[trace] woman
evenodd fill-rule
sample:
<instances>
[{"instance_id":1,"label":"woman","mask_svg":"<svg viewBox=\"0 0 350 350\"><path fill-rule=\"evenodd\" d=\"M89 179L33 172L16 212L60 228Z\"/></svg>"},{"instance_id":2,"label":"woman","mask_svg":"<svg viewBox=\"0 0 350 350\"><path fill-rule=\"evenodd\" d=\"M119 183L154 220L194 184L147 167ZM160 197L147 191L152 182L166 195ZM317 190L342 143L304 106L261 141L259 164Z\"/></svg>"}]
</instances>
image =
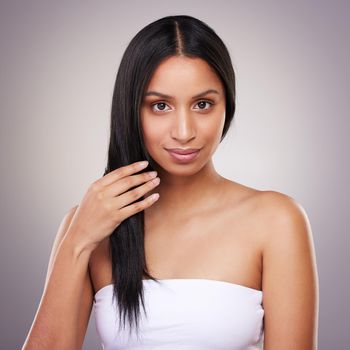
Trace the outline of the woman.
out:
<instances>
[{"instance_id":1,"label":"woman","mask_svg":"<svg viewBox=\"0 0 350 350\"><path fill-rule=\"evenodd\" d=\"M305 211L293 198L275 191L261 191L227 179L217 173L211 157L229 129L235 112L235 77L229 53L223 42L208 25L191 16L166 16L146 26L130 42L120 63L113 94L108 164L103 177L92 184L79 205L68 211L61 224L52 250L44 293L23 349L81 349L92 307L95 307L97 329L105 349L215 349L256 349L263 343L265 350L284 349L317 349L318 281L311 229Z\"/></svg>"}]
</instances>

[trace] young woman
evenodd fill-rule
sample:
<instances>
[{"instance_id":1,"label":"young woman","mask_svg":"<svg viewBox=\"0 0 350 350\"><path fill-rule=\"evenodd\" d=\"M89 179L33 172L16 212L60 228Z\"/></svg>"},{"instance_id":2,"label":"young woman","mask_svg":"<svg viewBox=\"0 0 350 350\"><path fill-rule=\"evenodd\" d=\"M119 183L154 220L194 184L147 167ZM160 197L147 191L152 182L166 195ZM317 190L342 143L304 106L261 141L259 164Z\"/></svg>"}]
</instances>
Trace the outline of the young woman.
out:
<instances>
[{"instance_id":1,"label":"young woman","mask_svg":"<svg viewBox=\"0 0 350 350\"><path fill-rule=\"evenodd\" d=\"M229 53L223 42L209 26L195 18L185 15L164 17L146 26L130 42L120 64L113 94L108 162L104 175L90 186L80 204L68 211L61 224L52 250L44 292L36 316L22 349L81 349L91 312L95 306L96 326L105 349L256 349L263 345L265 350L309 350L317 348L318 280L311 229L306 213L296 200L279 192L254 189L223 177L214 168L212 156L229 129L235 112L235 77Z\"/></svg>"}]
</instances>

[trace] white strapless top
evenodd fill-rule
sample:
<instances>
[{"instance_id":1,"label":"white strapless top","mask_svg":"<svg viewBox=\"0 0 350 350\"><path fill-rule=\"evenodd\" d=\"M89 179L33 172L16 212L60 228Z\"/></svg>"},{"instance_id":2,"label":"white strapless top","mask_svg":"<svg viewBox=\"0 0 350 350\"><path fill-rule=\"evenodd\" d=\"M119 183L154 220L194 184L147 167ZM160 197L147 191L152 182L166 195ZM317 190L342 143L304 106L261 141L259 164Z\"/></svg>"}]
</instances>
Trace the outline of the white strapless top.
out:
<instances>
[{"instance_id":1,"label":"white strapless top","mask_svg":"<svg viewBox=\"0 0 350 350\"><path fill-rule=\"evenodd\" d=\"M185 350L248 350L263 349L263 322L264 310L262 306L262 291L229 282L206 279L160 279L160 284L150 279L144 279L143 283L144 287L144 299L147 315L145 314L141 303L140 333L138 338L134 331L129 335L129 326L126 318L126 328L118 331L119 320L115 300L113 296L113 285L109 284L97 291L94 297L95 326L104 350L137 350L141 349L154 350Z\"/></svg>"}]
</instances>

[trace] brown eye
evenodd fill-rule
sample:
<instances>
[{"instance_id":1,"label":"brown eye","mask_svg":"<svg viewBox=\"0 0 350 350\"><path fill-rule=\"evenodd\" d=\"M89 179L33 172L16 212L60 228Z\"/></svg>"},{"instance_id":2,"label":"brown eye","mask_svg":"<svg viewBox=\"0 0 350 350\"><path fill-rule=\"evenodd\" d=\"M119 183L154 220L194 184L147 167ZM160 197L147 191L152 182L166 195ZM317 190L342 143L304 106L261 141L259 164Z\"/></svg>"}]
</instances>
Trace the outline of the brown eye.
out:
<instances>
[{"instance_id":1,"label":"brown eye","mask_svg":"<svg viewBox=\"0 0 350 350\"><path fill-rule=\"evenodd\" d=\"M200 109L203 110L211 108L211 106L214 104L208 101L206 101L202 100L204 101L200 101L196 104L199 106L200 106L199 110ZM201 108L201 107L205 107L206 103L207 104L211 105L207 108Z\"/></svg>"},{"instance_id":2,"label":"brown eye","mask_svg":"<svg viewBox=\"0 0 350 350\"><path fill-rule=\"evenodd\" d=\"M156 103L152 105L152 109L157 112L161 112L165 110L166 103L162 102L157 102L159 103ZM154 109L154 106L160 106L160 108L158 109Z\"/></svg>"}]
</instances>

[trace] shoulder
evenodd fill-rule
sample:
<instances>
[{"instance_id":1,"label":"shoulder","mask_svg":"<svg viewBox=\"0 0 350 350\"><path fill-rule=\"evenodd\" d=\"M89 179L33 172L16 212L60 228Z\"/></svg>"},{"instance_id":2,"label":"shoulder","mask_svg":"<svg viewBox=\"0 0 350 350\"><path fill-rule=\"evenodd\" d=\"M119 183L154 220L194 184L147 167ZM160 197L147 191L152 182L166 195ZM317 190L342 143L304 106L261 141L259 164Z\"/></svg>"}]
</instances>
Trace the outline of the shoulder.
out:
<instances>
[{"instance_id":1,"label":"shoulder","mask_svg":"<svg viewBox=\"0 0 350 350\"><path fill-rule=\"evenodd\" d=\"M300 226L305 235L305 227L310 231L310 230L308 217L304 208L296 199L286 194L277 191L269 190L259 190L230 180L226 180L223 192L225 193L227 200L225 200L225 204L228 209L233 210L231 209L242 211L261 227L268 225L270 229L268 230L273 235L271 228L286 225ZM270 237L266 237L267 241Z\"/></svg>"},{"instance_id":2,"label":"shoulder","mask_svg":"<svg viewBox=\"0 0 350 350\"><path fill-rule=\"evenodd\" d=\"M269 219L274 219L274 222L278 224L289 223L300 224L305 224L308 220L306 212L302 205L294 198L286 194L276 191L268 190L270 191L259 191L255 196L256 205L264 216Z\"/></svg>"},{"instance_id":3,"label":"shoulder","mask_svg":"<svg viewBox=\"0 0 350 350\"><path fill-rule=\"evenodd\" d=\"M256 191L249 197L248 204L249 209L247 213L257 234L257 238L261 242L264 261L268 263L269 259L273 257L275 263L278 258L286 259L287 253L292 254L298 254L298 256L313 254L313 242L312 231L309 219L305 209L296 199L286 194L276 191L269 190L267 191Z\"/></svg>"},{"instance_id":4,"label":"shoulder","mask_svg":"<svg viewBox=\"0 0 350 350\"><path fill-rule=\"evenodd\" d=\"M248 215L254 215L254 220L258 220L260 224L268 223L271 224L271 218L275 224L282 224L288 221L301 224L303 222L308 221L307 215L304 209L300 203L292 197L286 194L272 190L261 190L251 187L226 179L222 191L225 195L225 204L227 209L242 210Z\"/></svg>"},{"instance_id":5,"label":"shoulder","mask_svg":"<svg viewBox=\"0 0 350 350\"><path fill-rule=\"evenodd\" d=\"M264 191L256 197L258 220L261 226L263 241L263 280L262 289L264 294L263 301L265 312L265 340L267 347L275 348L279 343L281 339L285 339L286 344L298 344L298 349L314 349L317 337L318 299L318 280L315 253L310 223L305 210L300 203L288 195L274 191ZM281 326L281 320L285 320L285 326Z\"/></svg>"},{"instance_id":6,"label":"shoulder","mask_svg":"<svg viewBox=\"0 0 350 350\"><path fill-rule=\"evenodd\" d=\"M240 184L240 183L230 181L226 183L226 198L225 205L230 216L236 219L238 217L242 218L241 224L247 225L249 231L254 233L255 240L260 244L261 251L267 253L275 248L284 249L291 249L291 243L306 246L312 244L312 233L310 223L306 212L303 206L294 198L286 194L277 191L269 190L260 190Z\"/></svg>"},{"instance_id":7,"label":"shoulder","mask_svg":"<svg viewBox=\"0 0 350 350\"><path fill-rule=\"evenodd\" d=\"M284 247L287 249L291 243L298 244L307 244L312 238L312 234L310 222L307 214L303 206L294 198L286 194L275 191L260 191L254 198L255 211L257 215L257 220L259 224L264 229L263 233L264 247L267 250L278 244L280 248Z\"/></svg>"}]
</instances>

